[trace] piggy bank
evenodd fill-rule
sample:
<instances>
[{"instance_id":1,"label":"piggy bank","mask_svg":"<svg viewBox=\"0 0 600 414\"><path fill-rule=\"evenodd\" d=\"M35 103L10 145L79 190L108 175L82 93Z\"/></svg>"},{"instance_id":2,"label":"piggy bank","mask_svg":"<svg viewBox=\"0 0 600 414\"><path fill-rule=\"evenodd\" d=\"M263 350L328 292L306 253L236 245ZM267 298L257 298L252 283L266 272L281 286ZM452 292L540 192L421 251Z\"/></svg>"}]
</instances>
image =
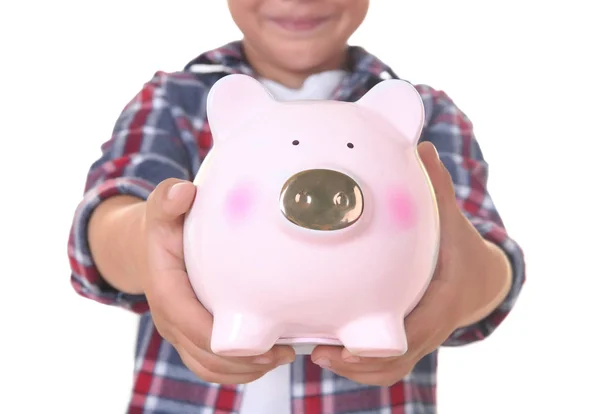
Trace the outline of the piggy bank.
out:
<instances>
[{"instance_id":1,"label":"piggy bank","mask_svg":"<svg viewBox=\"0 0 600 414\"><path fill-rule=\"evenodd\" d=\"M439 223L437 205L432 185L416 151L424 120L424 107L418 92L407 82L392 79L378 83L357 102L319 101L277 102L255 78L235 73L217 81L207 95L207 115L213 135L213 146L195 176L196 197L184 221L184 256L190 283L199 300L213 316L212 352L226 356L251 356L264 353L277 344L312 346L322 344L343 346L355 355L384 357L404 354L407 350L404 320L425 293L436 265L439 239Z\"/></svg>"}]
</instances>

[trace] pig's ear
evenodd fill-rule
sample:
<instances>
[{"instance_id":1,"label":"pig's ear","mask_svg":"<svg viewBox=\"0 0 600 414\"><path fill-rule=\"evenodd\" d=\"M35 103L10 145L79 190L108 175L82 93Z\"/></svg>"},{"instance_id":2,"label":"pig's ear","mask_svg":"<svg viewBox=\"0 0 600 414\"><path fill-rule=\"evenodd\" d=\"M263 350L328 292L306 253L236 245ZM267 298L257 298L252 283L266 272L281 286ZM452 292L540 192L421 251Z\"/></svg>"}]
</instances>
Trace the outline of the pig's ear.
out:
<instances>
[{"instance_id":1,"label":"pig's ear","mask_svg":"<svg viewBox=\"0 0 600 414\"><path fill-rule=\"evenodd\" d=\"M273 105L275 101L269 93L260 82L247 75L239 74L232 74L219 79L212 87L207 96L207 117L214 140L217 141L226 137L229 131L238 124L244 122L252 117L259 112L264 111L266 107Z\"/></svg>"},{"instance_id":2,"label":"pig's ear","mask_svg":"<svg viewBox=\"0 0 600 414\"><path fill-rule=\"evenodd\" d=\"M419 93L411 84L405 81L397 79L388 79L380 82L373 87L355 103L378 114L386 120L399 131L402 136L401 138L408 140L410 145L416 146L420 137L422 131L424 120L424 106Z\"/></svg>"}]
</instances>

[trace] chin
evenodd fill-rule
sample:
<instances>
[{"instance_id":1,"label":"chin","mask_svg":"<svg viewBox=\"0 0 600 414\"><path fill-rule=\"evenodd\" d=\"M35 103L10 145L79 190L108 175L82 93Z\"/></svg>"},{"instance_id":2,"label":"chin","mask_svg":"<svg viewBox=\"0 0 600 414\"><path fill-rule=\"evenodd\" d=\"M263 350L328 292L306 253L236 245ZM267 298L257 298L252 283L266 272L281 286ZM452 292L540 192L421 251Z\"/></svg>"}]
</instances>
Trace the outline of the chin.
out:
<instances>
[{"instance_id":1,"label":"chin","mask_svg":"<svg viewBox=\"0 0 600 414\"><path fill-rule=\"evenodd\" d=\"M308 45L289 46L285 48L277 48L272 55L277 57L278 64L283 68L290 71L299 73L319 71L329 69L333 69L332 65L336 65L336 61L332 61L332 57L337 53L332 51L339 48L323 48L321 44L315 43Z\"/></svg>"}]
</instances>

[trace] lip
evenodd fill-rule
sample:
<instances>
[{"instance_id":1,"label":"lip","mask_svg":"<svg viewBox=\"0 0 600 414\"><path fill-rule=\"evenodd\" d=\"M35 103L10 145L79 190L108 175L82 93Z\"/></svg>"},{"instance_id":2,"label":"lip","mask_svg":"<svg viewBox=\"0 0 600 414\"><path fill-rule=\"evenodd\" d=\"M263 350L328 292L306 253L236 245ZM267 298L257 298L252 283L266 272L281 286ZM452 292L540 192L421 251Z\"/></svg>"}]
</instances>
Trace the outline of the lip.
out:
<instances>
[{"instance_id":1,"label":"lip","mask_svg":"<svg viewBox=\"0 0 600 414\"><path fill-rule=\"evenodd\" d=\"M275 24L281 28L288 31L297 32L308 32L316 29L326 22L330 18L326 17L283 17L279 18L271 18L270 20Z\"/></svg>"}]
</instances>

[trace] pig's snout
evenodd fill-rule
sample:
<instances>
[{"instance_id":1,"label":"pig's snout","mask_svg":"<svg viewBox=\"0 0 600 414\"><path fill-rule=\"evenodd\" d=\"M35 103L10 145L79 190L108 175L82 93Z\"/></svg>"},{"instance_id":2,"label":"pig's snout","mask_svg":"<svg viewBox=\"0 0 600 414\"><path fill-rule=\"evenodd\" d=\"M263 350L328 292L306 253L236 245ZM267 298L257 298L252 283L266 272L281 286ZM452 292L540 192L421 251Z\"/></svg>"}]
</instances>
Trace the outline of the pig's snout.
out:
<instances>
[{"instance_id":1,"label":"pig's snout","mask_svg":"<svg viewBox=\"0 0 600 414\"><path fill-rule=\"evenodd\" d=\"M326 169L314 169L299 172L288 179L283 186L280 196L280 208L284 216L293 223L301 227L313 230L328 231L344 229L355 223L362 215L364 208L363 194L358 184L350 177L340 172Z\"/></svg>"}]
</instances>

